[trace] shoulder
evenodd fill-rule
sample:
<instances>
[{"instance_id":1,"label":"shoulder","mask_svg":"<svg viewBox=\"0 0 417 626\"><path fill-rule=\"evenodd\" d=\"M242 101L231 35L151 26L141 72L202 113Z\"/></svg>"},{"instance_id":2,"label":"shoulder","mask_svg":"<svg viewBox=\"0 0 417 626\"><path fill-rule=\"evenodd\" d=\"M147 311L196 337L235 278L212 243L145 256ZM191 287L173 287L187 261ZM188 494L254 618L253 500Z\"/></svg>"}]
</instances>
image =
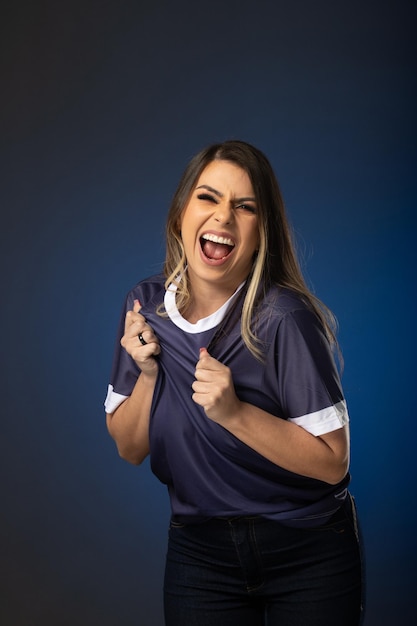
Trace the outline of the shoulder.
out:
<instances>
[{"instance_id":1,"label":"shoulder","mask_svg":"<svg viewBox=\"0 0 417 626\"><path fill-rule=\"evenodd\" d=\"M126 297L128 308L132 307L134 299L139 301L143 309L150 307L154 308L160 304L163 300L165 289L165 279L163 274L159 273L141 280L133 287L129 291Z\"/></svg>"},{"instance_id":2,"label":"shoulder","mask_svg":"<svg viewBox=\"0 0 417 626\"><path fill-rule=\"evenodd\" d=\"M273 286L269 289L262 301L259 308L257 317L258 329L263 328L271 340L273 335L277 336L285 335L287 338L291 336L298 337L300 336L323 339L326 335L325 330L321 321L311 305L306 298L291 289Z\"/></svg>"},{"instance_id":3,"label":"shoulder","mask_svg":"<svg viewBox=\"0 0 417 626\"><path fill-rule=\"evenodd\" d=\"M313 313L312 308L306 300L301 295L294 291L287 288L276 286L272 286L267 292L261 303L261 312L271 314L280 319L284 318L289 314L293 314L297 312L305 312L309 314Z\"/></svg>"}]
</instances>

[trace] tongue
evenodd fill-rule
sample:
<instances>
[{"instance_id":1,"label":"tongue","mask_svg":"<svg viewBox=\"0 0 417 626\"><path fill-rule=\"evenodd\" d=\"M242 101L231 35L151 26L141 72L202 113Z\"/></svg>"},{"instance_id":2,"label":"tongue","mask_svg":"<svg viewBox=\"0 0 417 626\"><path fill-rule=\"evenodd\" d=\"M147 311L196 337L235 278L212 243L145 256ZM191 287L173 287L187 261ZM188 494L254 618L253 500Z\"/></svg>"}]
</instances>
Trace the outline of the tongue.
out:
<instances>
[{"instance_id":1,"label":"tongue","mask_svg":"<svg viewBox=\"0 0 417 626\"><path fill-rule=\"evenodd\" d=\"M203 246L203 250L205 255L209 258L214 259L220 259L228 255L231 250L231 246L224 244L215 243L210 241L206 241Z\"/></svg>"}]
</instances>

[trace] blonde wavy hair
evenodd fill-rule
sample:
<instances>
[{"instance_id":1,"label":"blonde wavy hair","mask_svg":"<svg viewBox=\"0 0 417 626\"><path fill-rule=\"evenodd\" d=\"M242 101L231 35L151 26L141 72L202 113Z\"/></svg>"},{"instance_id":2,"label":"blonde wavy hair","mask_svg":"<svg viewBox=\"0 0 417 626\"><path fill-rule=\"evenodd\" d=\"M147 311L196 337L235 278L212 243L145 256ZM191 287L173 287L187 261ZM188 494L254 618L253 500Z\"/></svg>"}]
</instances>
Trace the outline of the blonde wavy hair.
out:
<instances>
[{"instance_id":1,"label":"blonde wavy hair","mask_svg":"<svg viewBox=\"0 0 417 626\"><path fill-rule=\"evenodd\" d=\"M255 357L262 360L263 352L254 329L254 320L257 303L272 285L288 288L298 293L306 304L316 315L320 321L331 345L336 347L336 320L332 313L308 288L302 274L296 253L292 235L279 186L272 167L264 154L258 149L244 141L231 140L221 143L213 144L200 152L190 161L181 178L171 203L166 222L166 255L164 265L165 285L167 289L173 282L177 288L177 305L179 310L183 310L190 301L191 295L186 269L187 262L181 237L180 224L182 214L201 174L208 164L215 160L222 160L230 162L242 168L249 176L254 192L256 201L260 244L258 253L254 257L252 269L247 280L247 287L241 315L241 336L247 347Z\"/></svg>"}]
</instances>

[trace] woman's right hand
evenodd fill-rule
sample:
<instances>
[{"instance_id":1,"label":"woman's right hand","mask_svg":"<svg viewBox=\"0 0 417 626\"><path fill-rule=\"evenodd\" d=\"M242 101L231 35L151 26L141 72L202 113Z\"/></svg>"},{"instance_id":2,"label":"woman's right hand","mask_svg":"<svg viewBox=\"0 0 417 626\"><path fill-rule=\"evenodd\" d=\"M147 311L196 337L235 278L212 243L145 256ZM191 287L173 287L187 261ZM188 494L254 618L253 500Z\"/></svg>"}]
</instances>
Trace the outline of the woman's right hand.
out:
<instances>
[{"instance_id":1,"label":"woman's right hand","mask_svg":"<svg viewBox=\"0 0 417 626\"><path fill-rule=\"evenodd\" d=\"M158 365L157 361L154 357L160 353L160 344L151 327L147 324L144 316L140 314L141 306L138 300L134 300L134 305L132 310L127 312L125 320L125 332L120 342L122 346L134 360L138 366L145 375L156 376L158 372ZM140 341L139 336L147 343L144 344Z\"/></svg>"}]
</instances>

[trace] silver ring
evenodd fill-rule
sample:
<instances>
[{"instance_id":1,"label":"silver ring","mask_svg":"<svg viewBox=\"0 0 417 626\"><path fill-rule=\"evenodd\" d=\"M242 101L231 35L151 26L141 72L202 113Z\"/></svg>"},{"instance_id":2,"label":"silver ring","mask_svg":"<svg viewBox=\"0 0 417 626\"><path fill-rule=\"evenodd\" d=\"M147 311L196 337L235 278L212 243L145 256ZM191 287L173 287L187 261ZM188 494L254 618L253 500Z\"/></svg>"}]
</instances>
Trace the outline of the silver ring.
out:
<instances>
[{"instance_id":1,"label":"silver ring","mask_svg":"<svg viewBox=\"0 0 417 626\"><path fill-rule=\"evenodd\" d=\"M141 344L143 345L147 345L147 343L145 339L144 340L143 336L141 332L138 336L138 338Z\"/></svg>"}]
</instances>

